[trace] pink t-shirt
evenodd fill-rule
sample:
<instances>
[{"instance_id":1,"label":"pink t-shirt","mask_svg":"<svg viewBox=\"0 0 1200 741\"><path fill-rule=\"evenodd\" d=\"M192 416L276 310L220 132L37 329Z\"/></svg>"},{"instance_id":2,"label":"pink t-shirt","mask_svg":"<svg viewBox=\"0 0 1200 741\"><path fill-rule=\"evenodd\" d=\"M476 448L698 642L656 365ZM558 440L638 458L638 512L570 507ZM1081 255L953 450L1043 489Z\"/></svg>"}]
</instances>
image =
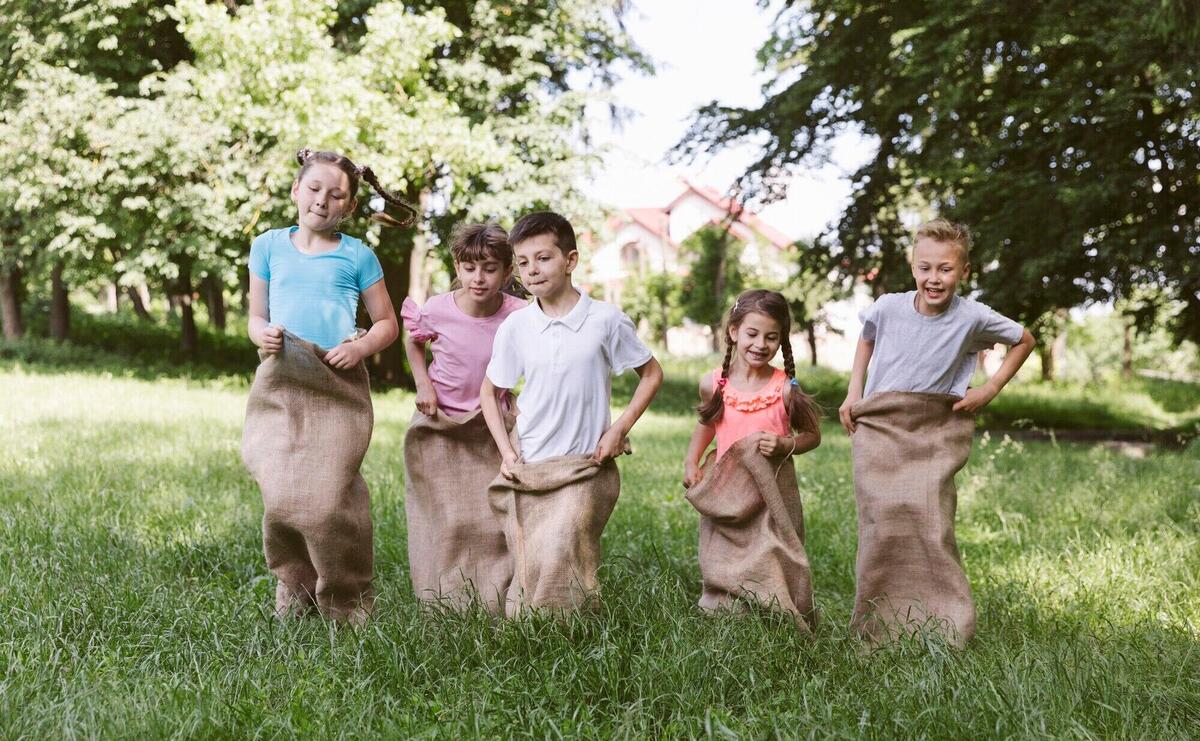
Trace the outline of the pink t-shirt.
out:
<instances>
[{"instance_id":1,"label":"pink t-shirt","mask_svg":"<svg viewBox=\"0 0 1200 741\"><path fill-rule=\"evenodd\" d=\"M724 405L721 418L714 425L717 447L717 458L721 457L736 442L756 432L768 432L781 436L790 435L790 421L783 399L783 389L788 380L786 373L779 369L774 369L774 374L768 383L760 389L750 392L739 391L728 383L723 390ZM717 385L722 371L719 367L712 373L712 383L715 392L721 392Z\"/></svg>"},{"instance_id":2,"label":"pink t-shirt","mask_svg":"<svg viewBox=\"0 0 1200 741\"><path fill-rule=\"evenodd\" d=\"M451 415L474 411L479 408L479 393L492 352L494 337L500 325L511 313L528 305L527 301L504 293L500 309L489 317L472 317L463 312L454 301L453 292L432 296L421 308L410 298L406 298L401 307L401 319L413 340L431 343L434 358L428 369L428 374L437 395L439 410Z\"/></svg>"}]
</instances>

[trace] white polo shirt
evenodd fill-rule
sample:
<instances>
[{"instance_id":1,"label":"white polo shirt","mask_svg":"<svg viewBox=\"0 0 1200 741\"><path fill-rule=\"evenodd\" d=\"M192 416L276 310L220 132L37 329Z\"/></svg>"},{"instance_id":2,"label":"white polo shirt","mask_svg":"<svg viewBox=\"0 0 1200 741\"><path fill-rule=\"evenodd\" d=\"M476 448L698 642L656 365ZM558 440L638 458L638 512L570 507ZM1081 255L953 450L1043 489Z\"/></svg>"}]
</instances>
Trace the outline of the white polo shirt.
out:
<instances>
[{"instance_id":1,"label":"white polo shirt","mask_svg":"<svg viewBox=\"0 0 1200 741\"><path fill-rule=\"evenodd\" d=\"M610 423L611 376L642 366L653 358L651 351L638 339L633 322L614 305L593 300L581 290L578 303L564 318L547 317L536 300L506 317L496 334L486 376L498 388L513 389L523 376L526 383L517 401L518 409L517 427L523 461L532 462L560 455L592 453Z\"/></svg>"}]
</instances>

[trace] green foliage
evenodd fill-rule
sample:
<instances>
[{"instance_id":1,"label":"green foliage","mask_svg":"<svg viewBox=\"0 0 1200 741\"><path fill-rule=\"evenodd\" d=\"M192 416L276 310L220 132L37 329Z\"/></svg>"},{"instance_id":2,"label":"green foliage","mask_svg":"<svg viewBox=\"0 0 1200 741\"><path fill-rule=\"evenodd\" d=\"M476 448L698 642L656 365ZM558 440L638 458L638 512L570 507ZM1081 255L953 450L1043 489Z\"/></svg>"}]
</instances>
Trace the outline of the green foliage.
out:
<instances>
[{"instance_id":1,"label":"green foliage","mask_svg":"<svg viewBox=\"0 0 1200 741\"><path fill-rule=\"evenodd\" d=\"M683 309L686 316L694 321L715 328L719 328L734 299L746 286L744 269L741 263L741 243L724 228L716 224L701 228L687 237L680 245L680 252L690 264L690 273L685 277L683 286L684 300Z\"/></svg>"},{"instance_id":2,"label":"green foliage","mask_svg":"<svg viewBox=\"0 0 1200 741\"><path fill-rule=\"evenodd\" d=\"M640 327L644 322L649 328L651 336L657 338L664 337L668 328L679 326L685 315L684 279L677 275L659 272L644 272L626 279L621 296L621 308Z\"/></svg>"},{"instance_id":3,"label":"green foliage","mask_svg":"<svg viewBox=\"0 0 1200 741\"><path fill-rule=\"evenodd\" d=\"M1195 485L1200 449L1133 460L1096 446L1036 444L982 437L959 478L958 540L981 615L978 639L962 653L916 642L870 653L847 634L854 579L855 515L849 443L830 423L820 448L796 460L821 627L810 639L770 614L707 616L698 611L697 516L680 494L681 462L693 417L651 411L633 432L634 455L621 458L622 495L604 536L604 606L593 616L497 622L481 614L443 615L417 609L409 587L402 468L397 462L413 397L397 392L375 395L376 429L363 471L372 494L379 612L365 630L337 629L319 620L277 622L268 616L274 586L261 557L261 497L237 454L247 392L220 384L0 370L0 557L5 562L0 735L6 738L85 737L507 737L790 737L807 733L848 738L1100 737L1187 738L1200 722L1200 684L1194 670L1198 642L1200 507Z\"/></svg>"},{"instance_id":4,"label":"green foliage","mask_svg":"<svg viewBox=\"0 0 1200 741\"><path fill-rule=\"evenodd\" d=\"M904 213L938 213L969 223L976 232L976 280L985 301L1028 325L1058 308L1128 297L1145 285L1157 289L1157 302L1183 301L1170 323L1176 338L1200 339L1200 274L1196 270L1200 232L1200 94L1196 52L1197 12L1184 1L1063 0L1013 4L979 0L951 3L864 3L854 0L786 2L760 58L776 75L758 108L704 106L679 151L696 153L750 140L761 149L742 185L764 198L778 197L796 168L819 159L834 136L857 130L877 143L875 154L854 176L853 197L833 237L822 241L830 266L850 278L874 273L877 292L906 286Z\"/></svg>"}]
</instances>

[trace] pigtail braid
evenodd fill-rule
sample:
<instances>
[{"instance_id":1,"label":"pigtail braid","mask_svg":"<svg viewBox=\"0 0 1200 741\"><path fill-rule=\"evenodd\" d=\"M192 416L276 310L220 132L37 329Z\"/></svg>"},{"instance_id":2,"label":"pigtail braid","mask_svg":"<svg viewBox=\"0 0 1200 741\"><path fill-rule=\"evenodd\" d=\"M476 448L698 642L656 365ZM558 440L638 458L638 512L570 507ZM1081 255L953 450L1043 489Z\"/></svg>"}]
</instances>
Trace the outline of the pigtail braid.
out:
<instances>
[{"instance_id":1,"label":"pigtail braid","mask_svg":"<svg viewBox=\"0 0 1200 741\"><path fill-rule=\"evenodd\" d=\"M781 348L784 362L785 372L789 380L787 411L791 428L797 432L816 432L819 427L820 409L813 398L802 391L796 378L793 354L789 335L785 328L781 340Z\"/></svg>"},{"instance_id":2,"label":"pigtail braid","mask_svg":"<svg viewBox=\"0 0 1200 741\"><path fill-rule=\"evenodd\" d=\"M713 392L712 396L708 402L697 407L697 412L702 424L711 425L718 421L723 416L723 387L728 378L734 347L734 343L726 339L726 350L721 369L721 373Z\"/></svg>"},{"instance_id":3,"label":"pigtail braid","mask_svg":"<svg viewBox=\"0 0 1200 741\"><path fill-rule=\"evenodd\" d=\"M412 226L420 215L416 207L382 187L377 177L370 167L362 165L359 169L360 175L386 203L399 207L406 212L406 216L399 220L383 212L373 214L371 218L387 226L397 227Z\"/></svg>"}]
</instances>

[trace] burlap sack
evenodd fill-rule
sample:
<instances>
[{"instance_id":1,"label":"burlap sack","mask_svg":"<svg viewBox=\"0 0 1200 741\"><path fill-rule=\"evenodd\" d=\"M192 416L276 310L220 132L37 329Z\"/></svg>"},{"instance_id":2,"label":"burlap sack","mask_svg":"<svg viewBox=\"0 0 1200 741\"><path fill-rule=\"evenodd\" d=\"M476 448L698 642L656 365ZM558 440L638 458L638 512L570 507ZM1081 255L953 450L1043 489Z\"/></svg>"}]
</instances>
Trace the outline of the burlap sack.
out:
<instances>
[{"instance_id":1,"label":"burlap sack","mask_svg":"<svg viewBox=\"0 0 1200 741\"><path fill-rule=\"evenodd\" d=\"M688 490L686 498L701 515L699 553L703 590L699 605L706 610L740 607L748 600L793 614L800 629L810 629L816 625L810 568L804 545L803 510L792 459L768 459L759 452L756 440L744 439L734 444L718 461L712 453L702 469L702 480Z\"/></svg>"},{"instance_id":2,"label":"burlap sack","mask_svg":"<svg viewBox=\"0 0 1200 741\"><path fill-rule=\"evenodd\" d=\"M500 522L494 515L488 501L488 486L500 468L501 458L480 410L451 417L440 412L433 419L416 411L405 438L406 500L409 565L416 597L460 610L477 598L493 613L503 614L506 596L514 570ZM512 417L506 417L506 423L511 430Z\"/></svg>"},{"instance_id":3,"label":"burlap sack","mask_svg":"<svg viewBox=\"0 0 1200 741\"><path fill-rule=\"evenodd\" d=\"M853 406L851 414L857 426L852 441L858 519L857 588L851 627L875 643L923 628L940 631L952 644L963 645L975 633L975 608L956 542L954 528L957 499L954 476L966 464L971 448L975 421L970 414L951 411L957 397L928 393L888 392L875 394Z\"/></svg>"},{"instance_id":4,"label":"burlap sack","mask_svg":"<svg viewBox=\"0 0 1200 741\"><path fill-rule=\"evenodd\" d=\"M373 430L373 411L365 365L341 372L323 363L323 352L316 346L285 332L282 350L274 356L259 352L261 360L248 399L242 447L243 461L260 487L264 503L263 538L267 565L278 579L276 610L281 615L298 613L314 603L326 617L361 619L371 607L373 562L372 526L367 485L359 472Z\"/></svg>"},{"instance_id":5,"label":"burlap sack","mask_svg":"<svg viewBox=\"0 0 1200 741\"><path fill-rule=\"evenodd\" d=\"M602 558L601 535L619 497L620 475L613 459L599 465L583 454L556 457L533 463L518 463L511 467L514 480L496 474L488 489L490 506L502 524L509 551L513 555L514 577L508 590L505 610L508 617L514 617L528 609L548 609L566 612L596 604L599 588L597 573Z\"/></svg>"}]
</instances>

